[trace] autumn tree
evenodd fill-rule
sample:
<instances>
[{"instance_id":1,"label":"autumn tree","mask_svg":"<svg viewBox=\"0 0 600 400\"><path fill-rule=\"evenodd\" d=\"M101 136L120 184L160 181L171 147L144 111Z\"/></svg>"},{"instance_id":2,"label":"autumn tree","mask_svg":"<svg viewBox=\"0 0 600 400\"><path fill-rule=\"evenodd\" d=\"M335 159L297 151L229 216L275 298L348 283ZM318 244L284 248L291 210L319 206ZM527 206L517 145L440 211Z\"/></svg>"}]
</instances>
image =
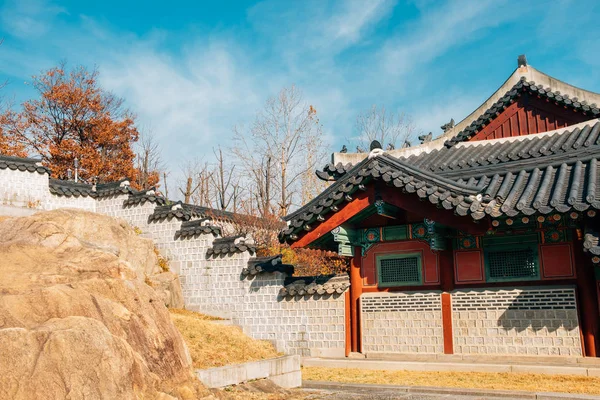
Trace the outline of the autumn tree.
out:
<instances>
[{"instance_id":1,"label":"autumn tree","mask_svg":"<svg viewBox=\"0 0 600 400\"><path fill-rule=\"evenodd\" d=\"M22 103L22 111L6 124L2 128L20 143L24 144L29 152L41 157L42 163L51 168L53 176L64 179L68 176L68 170L73 168L75 158L79 159L79 175L83 180L90 181L95 178L100 182L114 181L123 178L135 178L134 153L132 146L139 138L133 115L124 107L122 99L99 87L97 70L88 71L85 67L81 66L67 72L64 64L33 77L32 85L40 97Z\"/></svg>"},{"instance_id":2,"label":"autumn tree","mask_svg":"<svg viewBox=\"0 0 600 400\"><path fill-rule=\"evenodd\" d=\"M405 142L413 139L417 133L417 129L410 116L403 113L396 113L388 111L384 106L380 107L374 104L371 108L360 113L356 119L355 128L358 140L357 145L364 150L368 150L371 142L375 140L379 141L384 148L388 147L397 148L401 147Z\"/></svg>"},{"instance_id":3,"label":"autumn tree","mask_svg":"<svg viewBox=\"0 0 600 400\"><path fill-rule=\"evenodd\" d=\"M8 83L8 81L0 82L0 154L5 155L22 157L26 157L27 155L24 144L15 137L13 131L6 128L9 126L15 124L16 114L12 109L11 104L5 100L4 95L2 91ZM4 39L0 39L0 47L2 44Z\"/></svg>"},{"instance_id":4,"label":"autumn tree","mask_svg":"<svg viewBox=\"0 0 600 400\"><path fill-rule=\"evenodd\" d=\"M323 159L324 151L322 144L322 129L317 117L315 108L303 101L302 93L298 88L292 86L281 90L277 96L268 99L263 110L259 112L248 133L237 126L234 130L235 145L232 151L244 165L248 173L246 177L252 181L256 190L254 194L259 205L261 215L264 216L274 211L280 216L288 214L292 206L301 205L302 177L308 173L313 174L316 166Z\"/></svg>"},{"instance_id":5,"label":"autumn tree","mask_svg":"<svg viewBox=\"0 0 600 400\"><path fill-rule=\"evenodd\" d=\"M25 148L25 144L16 136L14 130L10 128L18 123L18 115L7 105L2 103L0 98L0 154L4 155L22 157L27 157L27 152Z\"/></svg>"}]
</instances>

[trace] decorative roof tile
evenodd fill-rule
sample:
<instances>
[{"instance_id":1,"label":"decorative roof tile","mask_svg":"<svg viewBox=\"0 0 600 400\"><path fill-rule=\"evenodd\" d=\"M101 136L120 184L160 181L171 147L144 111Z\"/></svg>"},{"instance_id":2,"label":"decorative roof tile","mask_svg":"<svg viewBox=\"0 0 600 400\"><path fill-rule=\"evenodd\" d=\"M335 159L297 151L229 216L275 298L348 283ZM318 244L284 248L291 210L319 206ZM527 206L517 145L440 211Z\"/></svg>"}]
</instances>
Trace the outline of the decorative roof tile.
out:
<instances>
[{"instance_id":1,"label":"decorative roof tile","mask_svg":"<svg viewBox=\"0 0 600 400\"><path fill-rule=\"evenodd\" d=\"M130 182L126 179L122 180L108 183L103 183L95 185L96 198L102 198L116 196L122 194L133 194L134 190L130 186Z\"/></svg>"},{"instance_id":2,"label":"decorative roof tile","mask_svg":"<svg viewBox=\"0 0 600 400\"><path fill-rule=\"evenodd\" d=\"M197 220L191 221L186 221L182 222L181 227L175 234L175 238L178 239L186 238L206 234L211 234L215 237L221 235L221 228L216 226L209 225L207 224L208 218L202 218Z\"/></svg>"},{"instance_id":3,"label":"decorative roof tile","mask_svg":"<svg viewBox=\"0 0 600 400\"><path fill-rule=\"evenodd\" d=\"M316 175L321 179L325 181L333 181L338 179L342 176L354 166L350 163L345 164L339 163L336 164L330 163L324 167L322 171L316 171Z\"/></svg>"},{"instance_id":4,"label":"decorative roof tile","mask_svg":"<svg viewBox=\"0 0 600 400\"><path fill-rule=\"evenodd\" d=\"M242 274L245 276L252 275L256 275L260 273L267 273L280 272L292 275L294 271L293 265L285 264L282 263L282 256L280 253L279 255L264 257L255 257L250 259L247 264L247 267L242 270Z\"/></svg>"},{"instance_id":5,"label":"decorative roof tile","mask_svg":"<svg viewBox=\"0 0 600 400\"><path fill-rule=\"evenodd\" d=\"M285 297L319 295L325 295L340 294L346 291L350 286L349 276L346 273L341 275L336 275L309 277L290 277L285 279L284 286L280 291L280 296Z\"/></svg>"},{"instance_id":6,"label":"decorative roof tile","mask_svg":"<svg viewBox=\"0 0 600 400\"><path fill-rule=\"evenodd\" d=\"M0 155L0 169L21 170L19 171L37 172L41 174L50 174L50 170L42 165L40 159L26 158L14 157L10 156Z\"/></svg>"},{"instance_id":7,"label":"decorative roof tile","mask_svg":"<svg viewBox=\"0 0 600 400\"><path fill-rule=\"evenodd\" d=\"M174 218L184 221L188 221L192 219L192 218L201 217L201 216L193 210L183 206L185 205L180 202L170 204L162 205L157 205L154 210L152 214L148 218L148 222L159 221Z\"/></svg>"},{"instance_id":8,"label":"decorative roof tile","mask_svg":"<svg viewBox=\"0 0 600 400\"><path fill-rule=\"evenodd\" d=\"M49 183L49 189L51 193L58 196L73 197L95 197L95 194L93 190L93 186L85 183L77 183L73 181L67 181L50 178Z\"/></svg>"},{"instance_id":9,"label":"decorative roof tile","mask_svg":"<svg viewBox=\"0 0 600 400\"><path fill-rule=\"evenodd\" d=\"M213 242L212 247L207 249L206 256L214 256L232 254L245 252L247 251L253 254L256 252L254 241L246 238L242 235L236 235L238 236L233 236L215 239Z\"/></svg>"},{"instance_id":10,"label":"decorative roof tile","mask_svg":"<svg viewBox=\"0 0 600 400\"><path fill-rule=\"evenodd\" d=\"M587 231L584 237L583 248L584 246L584 251L589 252L592 256L592 261L595 265L600 263L600 236L597 232L593 231Z\"/></svg>"},{"instance_id":11,"label":"decorative roof tile","mask_svg":"<svg viewBox=\"0 0 600 400\"><path fill-rule=\"evenodd\" d=\"M154 203L158 206L166 205L167 201L164 197L157 195L153 189L146 191L140 191L131 193L129 197L124 202L124 206L136 206L147 202Z\"/></svg>"}]
</instances>

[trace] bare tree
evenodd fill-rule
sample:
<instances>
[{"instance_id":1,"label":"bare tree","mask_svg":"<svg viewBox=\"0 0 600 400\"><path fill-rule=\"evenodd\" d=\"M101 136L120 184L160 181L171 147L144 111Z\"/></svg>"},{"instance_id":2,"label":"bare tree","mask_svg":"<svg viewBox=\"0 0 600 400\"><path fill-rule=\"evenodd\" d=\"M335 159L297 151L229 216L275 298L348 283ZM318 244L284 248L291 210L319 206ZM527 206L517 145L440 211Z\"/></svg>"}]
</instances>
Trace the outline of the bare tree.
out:
<instances>
[{"instance_id":1,"label":"bare tree","mask_svg":"<svg viewBox=\"0 0 600 400\"><path fill-rule=\"evenodd\" d=\"M240 194L240 189L239 178L236 173L235 169L235 165L231 166L226 166L222 150L219 146L218 150L212 149L216 159L216 164L214 172L210 176L210 180L216 199L216 205L218 209L224 210L228 210L233 203L234 213L237 206L237 201Z\"/></svg>"},{"instance_id":2,"label":"bare tree","mask_svg":"<svg viewBox=\"0 0 600 400\"><path fill-rule=\"evenodd\" d=\"M211 200L209 194L209 176L208 165L207 163L203 163L199 160L192 160L182 166L183 178L183 184L178 188L184 198L184 202L204 206L211 206Z\"/></svg>"},{"instance_id":3,"label":"bare tree","mask_svg":"<svg viewBox=\"0 0 600 400\"><path fill-rule=\"evenodd\" d=\"M403 113L396 113L387 111L384 105L380 108L375 104L369 109L358 115L355 126L358 137L358 145L364 149L368 149L370 144L374 140L379 141L381 145L393 148L401 147L404 143L413 139L417 133L417 129L410 116Z\"/></svg>"},{"instance_id":4,"label":"bare tree","mask_svg":"<svg viewBox=\"0 0 600 400\"><path fill-rule=\"evenodd\" d=\"M137 172L134 183L138 188L143 189L158 185L161 176L161 172L165 169L162 159L160 147L151 131L145 131L140 134L140 138L137 144L136 161L136 166Z\"/></svg>"},{"instance_id":5,"label":"bare tree","mask_svg":"<svg viewBox=\"0 0 600 400\"><path fill-rule=\"evenodd\" d=\"M169 173L165 171L163 171L163 179L164 193L164 197L168 199L169 198L168 193L167 176L168 178Z\"/></svg>"},{"instance_id":6,"label":"bare tree","mask_svg":"<svg viewBox=\"0 0 600 400\"><path fill-rule=\"evenodd\" d=\"M327 183L319 178L314 172L314 168L313 168L302 175L301 182L301 201L300 205L305 205L327 188ZM312 135L306 139L306 165L321 166L317 164L322 161L324 154L321 148L322 144L322 138Z\"/></svg>"},{"instance_id":7,"label":"bare tree","mask_svg":"<svg viewBox=\"0 0 600 400\"><path fill-rule=\"evenodd\" d=\"M235 144L233 151L249 172L248 177L255 185L257 189L255 195L261 215L265 216L275 208L278 215L282 216L288 213L291 206L301 204L301 192L302 178L306 173L311 173L324 154L322 146L314 147L310 143L320 143L322 131L314 108L303 101L302 94L294 85L281 90L277 96L268 99L263 110L258 115L248 134L236 127L234 131ZM311 157L307 157L309 152L317 152Z\"/></svg>"}]
</instances>

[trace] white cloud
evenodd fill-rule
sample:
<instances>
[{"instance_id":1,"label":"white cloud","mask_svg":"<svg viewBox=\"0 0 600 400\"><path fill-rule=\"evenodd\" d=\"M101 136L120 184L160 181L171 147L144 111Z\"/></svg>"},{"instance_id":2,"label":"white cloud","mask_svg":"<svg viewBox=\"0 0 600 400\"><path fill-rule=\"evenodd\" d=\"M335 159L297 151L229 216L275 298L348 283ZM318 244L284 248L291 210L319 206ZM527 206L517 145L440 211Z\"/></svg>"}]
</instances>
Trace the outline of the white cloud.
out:
<instances>
[{"instance_id":1,"label":"white cloud","mask_svg":"<svg viewBox=\"0 0 600 400\"><path fill-rule=\"evenodd\" d=\"M220 144L228 147L232 127L241 120L249 120L266 95L252 78L251 70L243 67L225 43L216 42L205 46L197 46L180 57L175 58L155 48L144 46L135 46L103 64L100 69L103 86L126 99L128 105L139 115L139 120L151 127L165 151L165 158L171 163L181 163L182 159L190 159L210 153L213 146Z\"/></svg>"},{"instance_id":2,"label":"white cloud","mask_svg":"<svg viewBox=\"0 0 600 400\"><path fill-rule=\"evenodd\" d=\"M0 12L0 19L4 25L3 30L8 31L11 35L22 38L38 38L48 31L54 18L58 15L67 11L63 8L55 5L43 0L8 0L2 8Z\"/></svg>"},{"instance_id":3,"label":"white cloud","mask_svg":"<svg viewBox=\"0 0 600 400\"><path fill-rule=\"evenodd\" d=\"M501 24L508 18L514 18L513 14L505 12L501 6L504 0L483 0L475 2L474 1L452 1L442 5L426 9L418 20L413 23L402 27L402 32L391 38L385 43L380 54L380 60L385 76L401 75L413 71L418 71L420 67L427 64L454 47L467 43L472 37L474 33L488 27Z\"/></svg>"},{"instance_id":4,"label":"white cloud","mask_svg":"<svg viewBox=\"0 0 600 400\"><path fill-rule=\"evenodd\" d=\"M391 12L396 2L388 0L375 0L366 2L361 0L352 0L343 3L343 10L339 13L333 15L325 21L321 21L320 25L325 28L319 34L324 40L330 43L338 43L342 49L359 41L367 29L378 22Z\"/></svg>"}]
</instances>

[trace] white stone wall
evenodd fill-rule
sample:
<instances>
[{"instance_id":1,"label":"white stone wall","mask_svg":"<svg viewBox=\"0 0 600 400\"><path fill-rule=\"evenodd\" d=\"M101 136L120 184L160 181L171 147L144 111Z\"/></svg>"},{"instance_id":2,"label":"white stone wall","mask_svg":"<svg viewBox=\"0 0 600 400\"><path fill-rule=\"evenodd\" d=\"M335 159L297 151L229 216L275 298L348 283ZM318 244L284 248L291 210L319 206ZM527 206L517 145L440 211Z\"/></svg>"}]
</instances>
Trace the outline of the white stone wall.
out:
<instances>
[{"instance_id":1,"label":"white stone wall","mask_svg":"<svg viewBox=\"0 0 600 400\"><path fill-rule=\"evenodd\" d=\"M2 205L36 209L44 209L44 206L48 203L50 195L49 188L49 176L46 174L41 174L37 172L32 172L7 169L0 169L0 201Z\"/></svg>"},{"instance_id":2,"label":"white stone wall","mask_svg":"<svg viewBox=\"0 0 600 400\"><path fill-rule=\"evenodd\" d=\"M408 292L374 293L363 294L360 299L362 334L362 352L367 353L443 353L443 335L441 305L441 292L437 291L429 292Z\"/></svg>"},{"instance_id":3,"label":"white stone wall","mask_svg":"<svg viewBox=\"0 0 600 400\"><path fill-rule=\"evenodd\" d=\"M74 208L83 209L89 211L96 211L96 204L94 198L81 196L77 197L56 196L49 192L49 176L43 173L7 169L0 169L0 202L2 205L42 210L51 210L59 208Z\"/></svg>"},{"instance_id":4,"label":"white stone wall","mask_svg":"<svg viewBox=\"0 0 600 400\"><path fill-rule=\"evenodd\" d=\"M129 210L124 208L124 201L128 198L128 194L120 194L111 196L100 198L96 200L96 212L118 218L122 218L128 221L135 212L131 209ZM129 223L133 226L134 224Z\"/></svg>"},{"instance_id":5,"label":"white stone wall","mask_svg":"<svg viewBox=\"0 0 600 400\"><path fill-rule=\"evenodd\" d=\"M240 325L244 328L244 332L255 338L273 341L279 351L303 356L322 357L345 357L345 294L284 297L277 296L283 284L284 273L259 274L255 279L246 281L247 289L244 299L242 317L239 321Z\"/></svg>"},{"instance_id":6,"label":"white stone wall","mask_svg":"<svg viewBox=\"0 0 600 400\"><path fill-rule=\"evenodd\" d=\"M248 252L216 257L205 257L206 249L211 246L214 238L212 234L206 234L193 238L187 238L175 241L173 245L171 264L176 263L179 271L186 307L206 314L229 318L243 329L245 333L254 338L272 341L280 352L305 356L320 356L343 357L345 353L345 295L279 297L279 291L283 286L285 277L284 273L265 273L249 278L242 276L241 272L251 256Z\"/></svg>"},{"instance_id":7,"label":"white stone wall","mask_svg":"<svg viewBox=\"0 0 600 400\"><path fill-rule=\"evenodd\" d=\"M69 196L71 197L63 196L58 196L50 193L48 199L43 205L43 209L48 210L52 210L62 208L71 208L80 209L93 212L96 212L96 200L89 196Z\"/></svg>"},{"instance_id":8,"label":"white stone wall","mask_svg":"<svg viewBox=\"0 0 600 400\"><path fill-rule=\"evenodd\" d=\"M499 289L457 290L452 293L454 352L458 354L494 354L582 356L582 350L576 302L575 289L562 287L545 288Z\"/></svg>"}]
</instances>

